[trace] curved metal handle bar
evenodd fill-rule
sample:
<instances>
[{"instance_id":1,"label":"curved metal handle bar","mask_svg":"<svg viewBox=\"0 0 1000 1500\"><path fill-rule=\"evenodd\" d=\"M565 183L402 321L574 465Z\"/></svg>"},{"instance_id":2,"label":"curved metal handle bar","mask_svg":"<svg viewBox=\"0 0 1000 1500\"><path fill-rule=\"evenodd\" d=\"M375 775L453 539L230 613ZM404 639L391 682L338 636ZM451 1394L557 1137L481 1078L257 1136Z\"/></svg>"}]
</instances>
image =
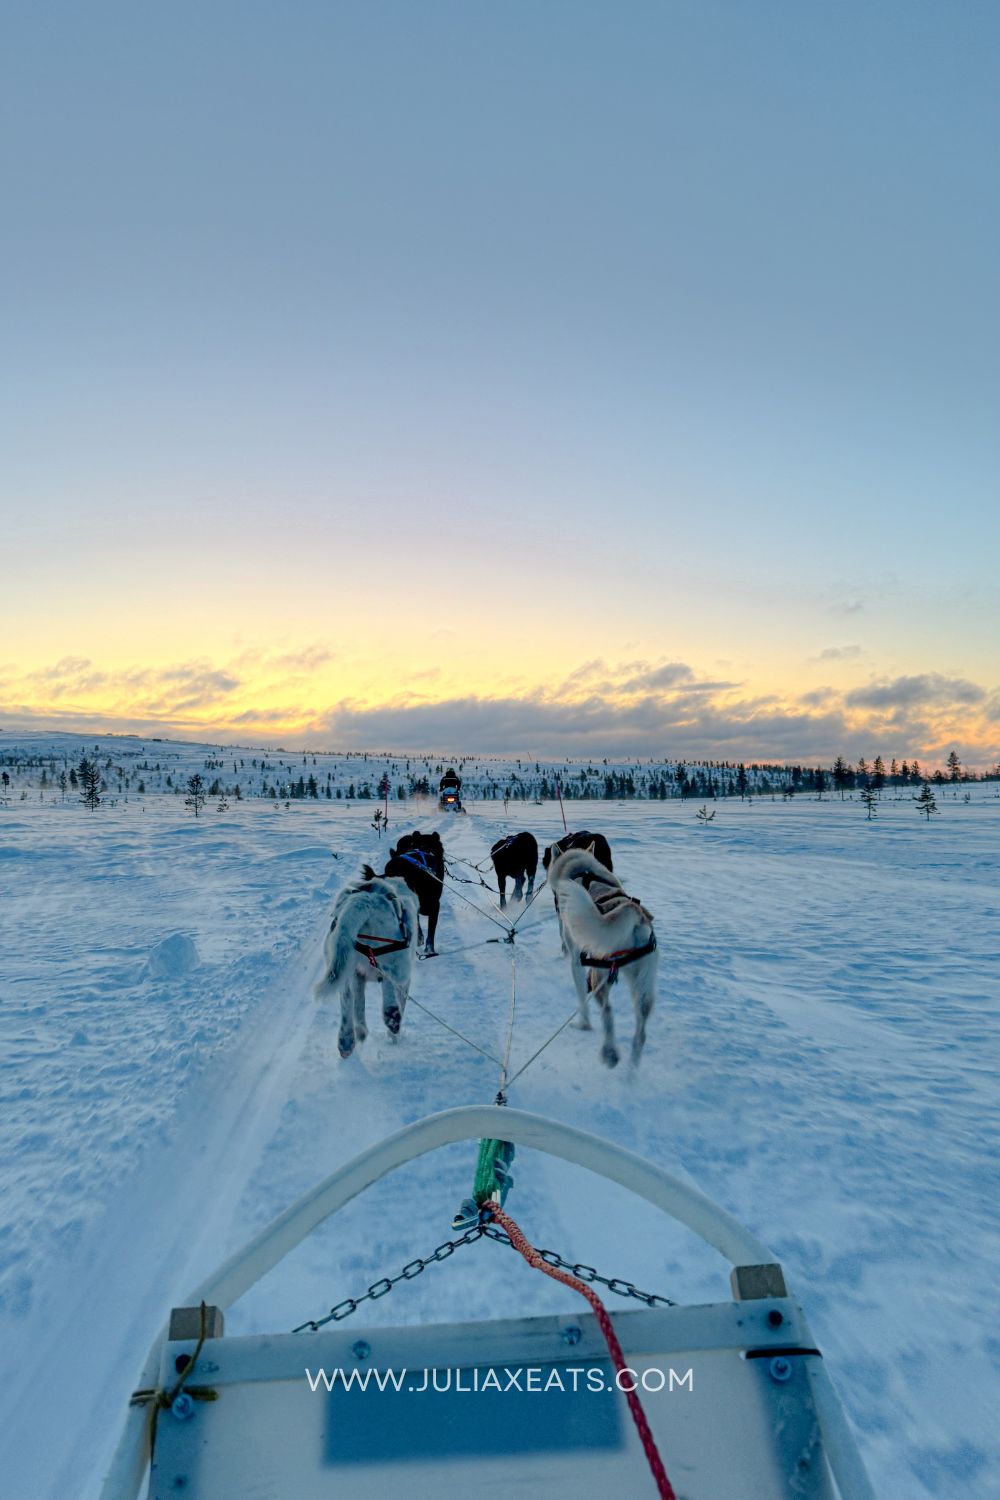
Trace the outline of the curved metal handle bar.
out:
<instances>
[{"instance_id":1,"label":"curved metal handle bar","mask_svg":"<svg viewBox=\"0 0 1000 1500\"><path fill-rule=\"evenodd\" d=\"M404 1128L354 1158L284 1212L200 1285L185 1304L211 1303L225 1308L243 1295L309 1233L366 1188L400 1166L444 1145L492 1136L499 1130L516 1145L535 1148L586 1168L634 1192L686 1226L735 1265L767 1263L774 1258L765 1246L732 1216L694 1188L629 1151L573 1127L529 1112L478 1105L451 1109L427 1117Z\"/></svg>"}]
</instances>

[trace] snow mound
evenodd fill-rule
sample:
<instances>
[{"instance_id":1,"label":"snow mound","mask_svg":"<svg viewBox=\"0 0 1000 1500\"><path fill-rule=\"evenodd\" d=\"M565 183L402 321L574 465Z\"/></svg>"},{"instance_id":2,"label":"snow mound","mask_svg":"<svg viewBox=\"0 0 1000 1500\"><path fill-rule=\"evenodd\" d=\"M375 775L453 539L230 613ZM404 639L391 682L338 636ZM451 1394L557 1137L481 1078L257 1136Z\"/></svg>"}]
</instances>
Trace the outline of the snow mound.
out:
<instances>
[{"instance_id":1,"label":"snow mound","mask_svg":"<svg viewBox=\"0 0 1000 1500\"><path fill-rule=\"evenodd\" d=\"M163 980L183 976L195 968L200 961L196 945L191 937L181 932L176 932L158 942L150 952L143 974L143 978Z\"/></svg>"}]
</instances>

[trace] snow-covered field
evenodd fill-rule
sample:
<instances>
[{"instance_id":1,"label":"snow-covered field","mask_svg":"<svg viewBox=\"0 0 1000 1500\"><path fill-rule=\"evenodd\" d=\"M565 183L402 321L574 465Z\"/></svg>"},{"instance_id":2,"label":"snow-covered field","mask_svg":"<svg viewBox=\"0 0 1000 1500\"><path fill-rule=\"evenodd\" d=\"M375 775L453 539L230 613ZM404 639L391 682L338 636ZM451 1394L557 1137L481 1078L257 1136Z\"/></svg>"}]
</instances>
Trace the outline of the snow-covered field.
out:
<instances>
[{"instance_id":1,"label":"snow-covered field","mask_svg":"<svg viewBox=\"0 0 1000 1500\"><path fill-rule=\"evenodd\" d=\"M603 1134L681 1172L744 1220L781 1259L845 1398L880 1497L1000 1497L998 1338L990 1316L1000 1244L996 1203L1000 802L986 784L967 803L949 792L929 825L907 796L886 799L872 824L856 801L726 801L706 828L690 802L575 803L572 820L607 833L625 882L658 916L661 989L639 1075L600 1067L597 1034L567 1029L513 1087L512 1102ZM493 1099L497 1069L411 1005L398 1044L374 1027L359 1056L338 1061L335 1014L312 1000L329 906L340 883L381 852L370 803L244 801L194 819L177 797L156 794L89 811L38 792L0 808L0 1333L7 1376L0 1390L0 1476L15 1500L91 1500L147 1347L165 1312L224 1256L334 1166L404 1122L449 1105ZM230 1331L286 1330L449 1238L451 1215L472 1186L473 1150L458 1146L413 1165L340 1213L230 1313ZM723 1262L616 1189L526 1151L518 1154L510 1209L536 1241L670 1297L717 1300L727 1294ZM437 940L442 956L417 965L412 994L493 1051L502 1047L511 987L510 949L482 942L496 931L461 899L446 897ZM499 1247L480 1243L366 1309L357 1321L389 1323L553 1310L573 1300ZM517 941L516 1066L574 1009L548 894L542 892ZM546 843L562 830L557 805L474 803L466 819L390 801L391 830L440 827L451 858L479 861L499 834L527 825ZM619 1032L630 1035L624 993L618 992Z\"/></svg>"}]
</instances>

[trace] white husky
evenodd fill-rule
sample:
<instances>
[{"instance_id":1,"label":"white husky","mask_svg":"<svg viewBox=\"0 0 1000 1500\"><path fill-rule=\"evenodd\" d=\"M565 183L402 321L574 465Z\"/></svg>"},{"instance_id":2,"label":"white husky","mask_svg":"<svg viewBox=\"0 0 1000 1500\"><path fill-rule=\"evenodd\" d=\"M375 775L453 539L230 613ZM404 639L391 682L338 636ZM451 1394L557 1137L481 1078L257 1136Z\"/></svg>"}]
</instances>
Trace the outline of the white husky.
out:
<instances>
[{"instance_id":1,"label":"white husky","mask_svg":"<svg viewBox=\"0 0 1000 1500\"><path fill-rule=\"evenodd\" d=\"M378 877L352 882L339 893L333 908L331 926L325 942L326 973L314 990L318 1000L340 995L342 1014L337 1048L344 1059L368 1036L365 1015L365 984L371 980L382 984L382 1011L386 1028L394 1037L399 1032L408 996L418 918L417 902L403 879Z\"/></svg>"},{"instance_id":2,"label":"white husky","mask_svg":"<svg viewBox=\"0 0 1000 1500\"><path fill-rule=\"evenodd\" d=\"M610 989L620 972L626 978L632 995L636 1023L631 1051L632 1063L637 1063L645 1042L646 1024L656 999L657 959L652 916L639 902L626 894L617 876L605 869L589 850L569 850L553 859L547 879L558 901L560 925L569 956L580 1008L580 1026L590 1029L588 998L592 996L600 1008L603 1028L602 1061L612 1068L620 1061L615 1041ZM597 967L583 964L583 956L605 961Z\"/></svg>"}]
</instances>

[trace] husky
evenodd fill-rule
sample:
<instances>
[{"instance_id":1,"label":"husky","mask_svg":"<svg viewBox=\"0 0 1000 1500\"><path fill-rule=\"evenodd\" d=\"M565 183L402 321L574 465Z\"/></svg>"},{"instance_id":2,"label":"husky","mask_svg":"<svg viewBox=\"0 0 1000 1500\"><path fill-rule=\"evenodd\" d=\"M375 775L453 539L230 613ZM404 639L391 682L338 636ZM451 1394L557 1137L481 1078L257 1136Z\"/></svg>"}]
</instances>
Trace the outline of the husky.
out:
<instances>
[{"instance_id":1,"label":"husky","mask_svg":"<svg viewBox=\"0 0 1000 1500\"><path fill-rule=\"evenodd\" d=\"M418 918L417 901L403 879L374 877L355 881L340 891L333 907L331 925L324 944L326 972L314 991L318 1000L329 999L339 993L342 1011L338 1043L339 1056L346 1059L367 1036L365 1013L365 985L372 980L382 985L382 1008L384 1024L392 1037L399 1033L408 996ZM390 944L402 944L388 950Z\"/></svg>"},{"instance_id":2,"label":"husky","mask_svg":"<svg viewBox=\"0 0 1000 1500\"><path fill-rule=\"evenodd\" d=\"M657 959L652 915L634 898L627 895L619 879L596 858L591 850L571 850L553 856L549 871L549 881L558 904L560 924L569 956L580 1009L578 1025L590 1030L588 1000L593 997L601 1013L603 1036L600 1058L609 1068L618 1065L619 1051L615 1041L611 989L620 971L612 965L590 966L583 964L584 956L604 960L621 958L620 970L630 987L635 1015L635 1029L631 1049L632 1063L637 1064L645 1043L646 1025L656 999Z\"/></svg>"},{"instance_id":3,"label":"husky","mask_svg":"<svg viewBox=\"0 0 1000 1500\"><path fill-rule=\"evenodd\" d=\"M583 850L589 852L609 872L613 872L613 863L609 843L604 835L586 830L581 830L566 834L544 850L543 859L543 869L548 873L552 860L562 854L572 850ZM569 954L565 932L560 917L560 932L562 952L565 957ZM559 916L559 905L558 896L554 894L554 901L557 917Z\"/></svg>"}]
</instances>

